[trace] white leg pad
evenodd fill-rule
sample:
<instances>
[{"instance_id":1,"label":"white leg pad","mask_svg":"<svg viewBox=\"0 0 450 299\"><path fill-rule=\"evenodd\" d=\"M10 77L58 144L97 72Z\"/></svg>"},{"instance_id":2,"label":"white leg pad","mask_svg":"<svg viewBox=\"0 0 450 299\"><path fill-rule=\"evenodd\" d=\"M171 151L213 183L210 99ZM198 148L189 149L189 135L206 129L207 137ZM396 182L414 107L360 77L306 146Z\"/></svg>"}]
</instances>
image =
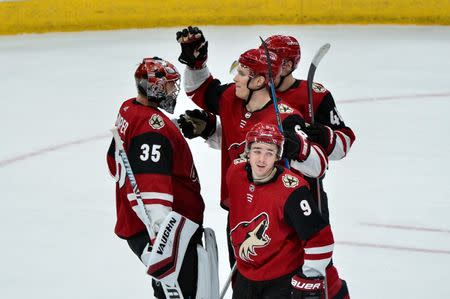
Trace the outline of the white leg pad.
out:
<instances>
[{"instance_id":1,"label":"white leg pad","mask_svg":"<svg viewBox=\"0 0 450 299\"><path fill-rule=\"evenodd\" d=\"M205 228L204 231L205 244L205 248L197 244L198 262L198 273L197 292L196 299L219 299L219 290L218 267L218 254L216 241L214 231L209 228Z\"/></svg>"}]
</instances>

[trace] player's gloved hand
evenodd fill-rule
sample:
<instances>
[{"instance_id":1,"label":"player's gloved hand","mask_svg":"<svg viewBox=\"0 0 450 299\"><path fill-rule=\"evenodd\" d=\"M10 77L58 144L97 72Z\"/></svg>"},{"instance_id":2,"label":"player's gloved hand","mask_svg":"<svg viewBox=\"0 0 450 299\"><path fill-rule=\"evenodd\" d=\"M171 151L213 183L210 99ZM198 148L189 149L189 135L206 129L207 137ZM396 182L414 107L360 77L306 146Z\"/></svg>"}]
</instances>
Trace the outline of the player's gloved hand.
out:
<instances>
[{"instance_id":1,"label":"player's gloved hand","mask_svg":"<svg viewBox=\"0 0 450 299\"><path fill-rule=\"evenodd\" d=\"M320 276L321 277L307 277L302 274L297 274L292 277L291 280L292 291L291 292L291 299L320 299L324 298L324 285L323 287L324 278Z\"/></svg>"},{"instance_id":2,"label":"player's gloved hand","mask_svg":"<svg viewBox=\"0 0 450 299\"><path fill-rule=\"evenodd\" d=\"M201 69L205 66L207 58L207 53L208 43L205 38L201 30L197 27L188 26L189 27L177 32L175 37L181 46L181 53L178 59L180 63L186 64L189 67L193 69Z\"/></svg>"},{"instance_id":3,"label":"player's gloved hand","mask_svg":"<svg viewBox=\"0 0 450 299\"><path fill-rule=\"evenodd\" d=\"M184 115L182 113L177 121L182 132L185 137L191 139L200 136L206 139L212 135L215 131L216 127L216 116L203 110L196 109L194 110L186 110Z\"/></svg>"},{"instance_id":4,"label":"player's gloved hand","mask_svg":"<svg viewBox=\"0 0 450 299\"><path fill-rule=\"evenodd\" d=\"M307 126L303 130L308 136L311 141L316 143L320 145L324 149L328 155L332 152L335 146L336 142L336 137L334 131L329 127L318 123Z\"/></svg>"},{"instance_id":5,"label":"player's gloved hand","mask_svg":"<svg viewBox=\"0 0 450 299\"><path fill-rule=\"evenodd\" d=\"M303 130L306 126L304 120L298 115L293 115L286 118L283 122L283 133L285 140L283 150L283 158L288 158L286 159L293 160L304 161L308 156L310 152L310 143L308 137Z\"/></svg>"}]
</instances>

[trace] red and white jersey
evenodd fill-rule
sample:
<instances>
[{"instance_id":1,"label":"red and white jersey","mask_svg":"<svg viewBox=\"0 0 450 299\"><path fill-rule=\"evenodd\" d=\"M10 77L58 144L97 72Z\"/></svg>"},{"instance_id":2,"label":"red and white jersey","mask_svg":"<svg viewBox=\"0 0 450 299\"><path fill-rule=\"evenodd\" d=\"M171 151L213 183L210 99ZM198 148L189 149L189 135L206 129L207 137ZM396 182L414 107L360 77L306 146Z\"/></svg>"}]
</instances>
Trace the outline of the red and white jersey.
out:
<instances>
[{"instance_id":1,"label":"red and white jersey","mask_svg":"<svg viewBox=\"0 0 450 299\"><path fill-rule=\"evenodd\" d=\"M187 93L198 106L207 111L219 115L222 127L221 146L222 163L221 166L222 175L221 194L221 206L228 209L228 193L225 182L226 172L230 165L237 159L239 161L245 157L245 137L248 131L256 124L260 122L277 125L275 110L271 100L266 106L257 111L249 112L246 108L244 101L235 95L235 83L224 86L221 86L219 81L213 79L207 68L200 70L195 70L187 69L185 73L185 89ZM304 161L301 162L295 161L296 169L301 173L315 177L319 177L323 175L326 169L328 161L326 156L320 146L312 144L311 149ZM282 122L290 116L295 115L301 116L300 112L285 103L278 103L279 114ZM201 82L201 84L194 84L191 82Z\"/></svg>"},{"instance_id":2,"label":"red and white jersey","mask_svg":"<svg viewBox=\"0 0 450 299\"><path fill-rule=\"evenodd\" d=\"M332 95L324 86L318 83L313 83L312 88L314 117L316 122L329 127L334 130L336 141L336 145L329 155L329 160L339 160L346 156L355 140L355 135L351 128L347 127L344 122L342 117L339 113ZM306 80L297 80L288 90L281 92L277 91L277 97L281 98L281 101L290 105L298 110L304 117L306 122L310 123L311 119L309 111L308 89Z\"/></svg>"},{"instance_id":3,"label":"red and white jersey","mask_svg":"<svg viewBox=\"0 0 450 299\"><path fill-rule=\"evenodd\" d=\"M307 182L301 177L291 171L278 166L276 174L270 181L260 184L255 184L252 178L250 165L244 161L230 167L227 173L227 183L230 194L230 212L229 216L230 232L230 238L236 259L239 272L248 279L256 281L270 280L301 270L307 276L324 275L326 267L331 260L334 243L333 236L328 221L321 216L309 190Z\"/></svg>"},{"instance_id":4,"label":"red and white jersey","mask_svg":"<svg viewBox=\"0 0 450 299\"><path fill-rule=\"evenodd\" d=\"M133 98L124 102L120 108L116 124L135 177L145 206L155 204L171 207L175 211L200 224L203 222L204 203L200 191L200 186L192 155L187 143L179 130L165 114L158 109L140 104ZM138 216L139 212L136 199L119 157L113 140L107 154L107 161L110 172L116 179L116 202L117 220L114 232L121 238L127 238L146 229L143 223Z\"/></svg>"}]
</instances>

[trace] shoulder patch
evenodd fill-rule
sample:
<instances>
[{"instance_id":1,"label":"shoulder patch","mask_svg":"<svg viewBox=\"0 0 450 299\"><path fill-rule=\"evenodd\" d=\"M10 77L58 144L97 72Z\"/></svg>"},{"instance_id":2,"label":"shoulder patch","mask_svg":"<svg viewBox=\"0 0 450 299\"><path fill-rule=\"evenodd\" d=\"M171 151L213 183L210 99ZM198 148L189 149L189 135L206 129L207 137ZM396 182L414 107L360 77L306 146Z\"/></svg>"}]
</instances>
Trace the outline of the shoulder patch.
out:
<instances>
[{"instance_id":1,"label":"shoulder patch","mask_svg":"<svg viewBox=\"0 0 450 299\"><path fill-rule=\"evenodd\" d=\"M154 129L158 130L164 127L165 125L163 118L159 115L157 114L153 114L149 120L148 122L150 126Z\"/></svg>"},{"instance_id":2,"label":"shoulder patch","mask_svg":"<svg viewBox=\"0 0 450 299\"><path fill-rule=\"evenodd\" d=\"M299 184L299 179L296 177L289 174L284 174L282 177L282 181L285 187L290 188L294 188L298 186Z\"/></svg>"},{"instance_id":3,"label":"shoulder patch","mask_svg":"<svg viewBox=\"0 0 450 299\"><path fill-rule=\"evenodd\" d=\"M313 82L312 87L313 91L315 91L317 93L325 93L327 90L323 85L319 83Z\"/></svg>"},{"instance_id":4,"label":"shoulder patch","mask_svg":"<svg viewBox=\"0 0 450 299\"><path fill-rule=\"evenodd\" d=\"M278 108L280 113L290 114L294 112L294 110L289 106L283 103L279 103L281 104L278 104Z\"/></svg>"}]
</instances>

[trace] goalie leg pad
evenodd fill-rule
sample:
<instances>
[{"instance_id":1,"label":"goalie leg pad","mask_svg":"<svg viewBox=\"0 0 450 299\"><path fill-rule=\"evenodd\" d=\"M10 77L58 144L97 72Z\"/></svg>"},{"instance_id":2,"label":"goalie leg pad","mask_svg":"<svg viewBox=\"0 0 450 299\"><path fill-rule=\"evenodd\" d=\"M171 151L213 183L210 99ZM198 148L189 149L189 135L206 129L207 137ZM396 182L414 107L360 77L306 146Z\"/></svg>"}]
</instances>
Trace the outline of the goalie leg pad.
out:
<instances>
[{"instance_id":1,"label":"goalie leg pad","mask_svg":"<svg viewBox=\"0 0 450 299\"><path fill-rule=\"evenodd\" d=\"M171 286L175 285L182 265L185 253L191 238L199 226L199 225L178 213L173 211L171 211L162 224L157 236L149 259L147 273L162 283Z\"/></svg>"},{"instance_id":2,"label":"goalie leg pad","mask_svg":"<svg viewBox=\"0 0 450 299\"><path fill-rule=\"evenodd\" d=\"M197 291L196 299L219 299L219 292L218 263L218 253L216 240L214 232L211 228L204 228L205 249L201 245L197 245L198 260L198 268Z\"/></svg>"}]
</instances>

